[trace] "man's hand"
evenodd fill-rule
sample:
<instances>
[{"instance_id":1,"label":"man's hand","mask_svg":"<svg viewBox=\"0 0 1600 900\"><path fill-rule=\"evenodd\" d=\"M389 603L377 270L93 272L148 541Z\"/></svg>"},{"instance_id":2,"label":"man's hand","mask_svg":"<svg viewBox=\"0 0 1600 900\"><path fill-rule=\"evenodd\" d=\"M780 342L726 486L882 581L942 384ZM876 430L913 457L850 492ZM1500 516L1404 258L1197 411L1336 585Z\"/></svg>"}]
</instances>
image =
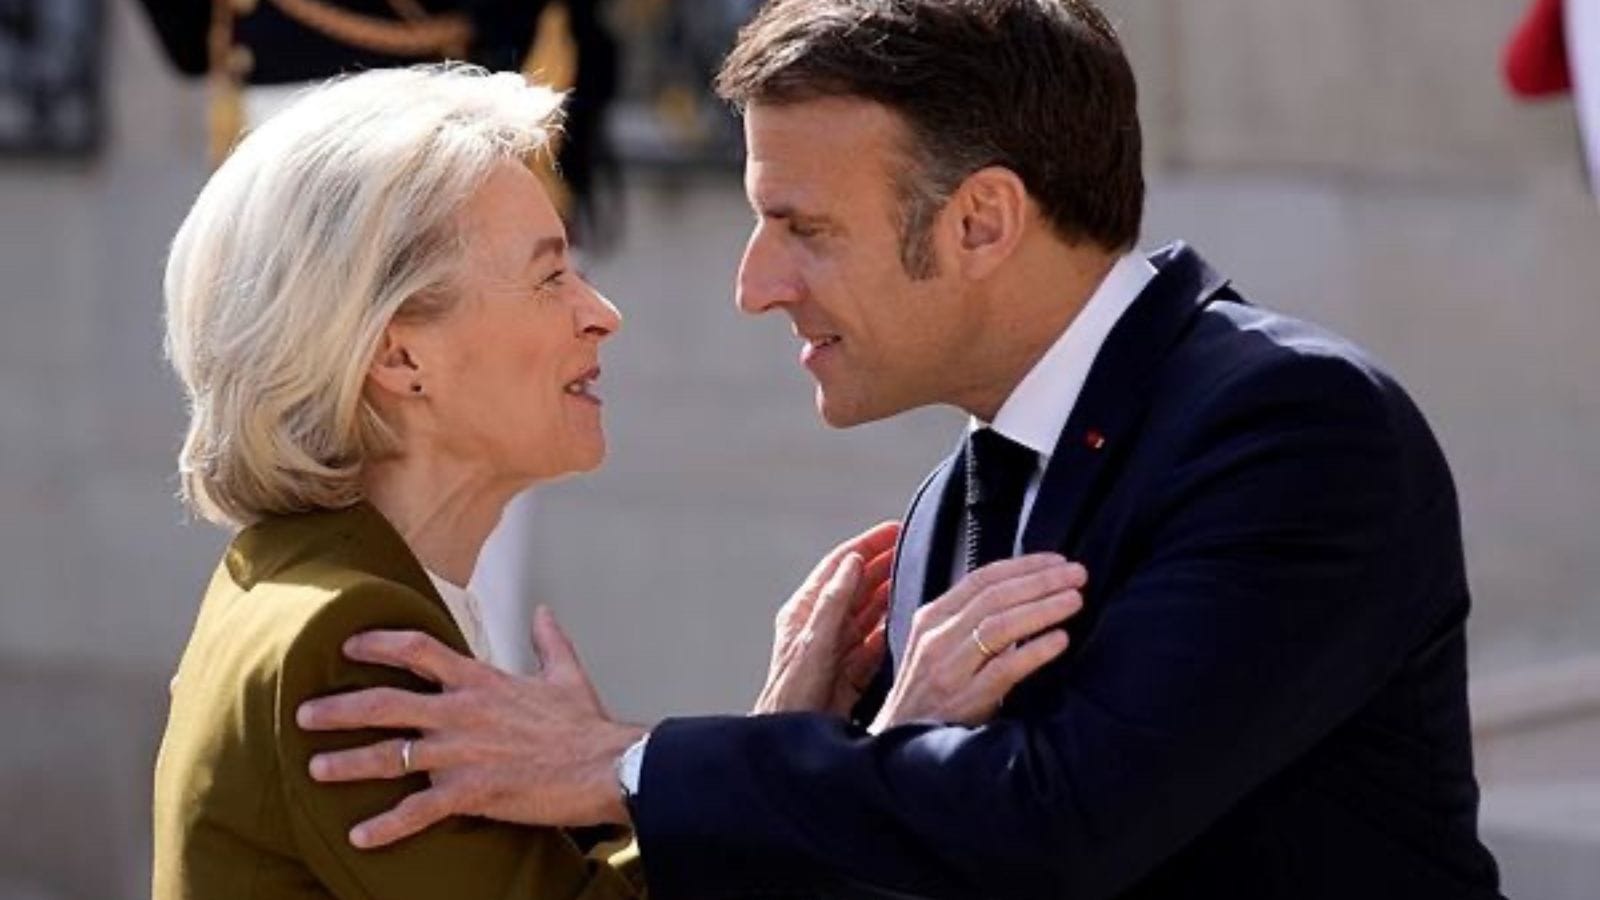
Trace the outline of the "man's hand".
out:
<instances>
[{"instance_id":1,"label":"man's hand","mask_svg":"<svg viewBox=\"0 0 1600 900\"><path fill-rule=\"evenodd\" d=\"M1038 554L996 562L970 573L946 594L916 610L905 661L870 731L875 732L916 720L978 726L992 717L1012 687L1064 652L1069 641L1064 630L1049 630L1082 608L1081 590L1087 583L1087 570L1053 554Z\"/></svg>"},{"instance_id":2,"label":"man's hand","mask_svg":"<svg viewBox=\"0 0 1600 900\"><path fill-rule=\"evenodd\" d=\"M754 713L816 711L847 715L882 662L885 651L885 619L898 522L884 522L838 545L817 564L805 581L777 613L768 678L755 704Z\"/></svg>"},{"instance_id":3,"label":"man's hand","mask_svg":"<svg viewBox=\"0 0 1600 900\"><path fill-rule=\"evenodd\" d=\"M308 731L372 728L415 730L422 735L410 744L410 770L430 773L432 786L351 830L351 842L359 847L378 847L412 835L453 815L469 814L534 825L576 826L629 821L613 768L618 758L645 730L610 721L573 648L548 609L540 608L534 617L534 641L544 665L539 675L518 677L456 653L427 635L415 632L368 631L345 642L345 655L357 661L405 668L442 686L442 693L430 696L381 687L303 703L296 718ZM328 782L399 778L403 775L403 740L395 739L361 748L317 755L310 762L311 777Z\"/></svg>"}]
</instances>

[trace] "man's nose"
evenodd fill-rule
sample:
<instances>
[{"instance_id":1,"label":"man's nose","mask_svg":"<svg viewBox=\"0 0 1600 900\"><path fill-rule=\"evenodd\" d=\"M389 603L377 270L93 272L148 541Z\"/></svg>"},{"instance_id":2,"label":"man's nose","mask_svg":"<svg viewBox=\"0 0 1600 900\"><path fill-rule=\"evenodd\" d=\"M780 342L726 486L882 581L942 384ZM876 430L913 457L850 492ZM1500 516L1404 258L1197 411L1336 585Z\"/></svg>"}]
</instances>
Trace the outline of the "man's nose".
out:
<instances>
[{"instance_id":1,"label":"man's nose","mask_svg":"<svg viewBox=\"0 0 1600 900\"><path fill-rule=\"evenodd\" d=\"M736 306L747 314L759 314L797 301L801 294L796 274L786 260L784 251L765 238L762 227L758 226L747 245L741 263L736 286Z\"/></svg>"}]
</instances>

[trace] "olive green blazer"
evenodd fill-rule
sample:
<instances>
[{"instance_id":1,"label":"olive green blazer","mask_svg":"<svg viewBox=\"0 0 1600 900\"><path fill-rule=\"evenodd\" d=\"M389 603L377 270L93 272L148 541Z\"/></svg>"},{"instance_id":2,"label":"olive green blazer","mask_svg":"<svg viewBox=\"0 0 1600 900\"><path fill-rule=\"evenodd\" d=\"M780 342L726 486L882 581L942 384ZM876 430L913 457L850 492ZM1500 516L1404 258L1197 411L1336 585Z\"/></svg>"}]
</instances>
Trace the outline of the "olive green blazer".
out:
<instances>
[{"instance_id":1,"label":"olive green blazer","mask_svg":"<svg viewBox=\"0 0 1600 900\"><path fill-rule=\"evenodd\" d=\"M642 895L636 855L623 854L613 861L587 855L565 830L513 826L472 818L456 818L388 848L363 852L350 846L346 834L354 824L393 806L405 796L428 785L425 773L391 781L328 785L310 780L307 761L317 752L366 744L389 735L377 732L309 733L296 726L295 711L302 700L382 684L417 690L436 689L407 672L349 662L340 645L356 632L376 628L422 630L467 654L466 642L414 555L377 511L364 503L351 509L272 518L244 530L232 541L209 586L173 684L170 713L155 772L153 900L276 900L281 897L401 900L408 898L578 898L608 900Z\"/></svg>"}]
</instances>

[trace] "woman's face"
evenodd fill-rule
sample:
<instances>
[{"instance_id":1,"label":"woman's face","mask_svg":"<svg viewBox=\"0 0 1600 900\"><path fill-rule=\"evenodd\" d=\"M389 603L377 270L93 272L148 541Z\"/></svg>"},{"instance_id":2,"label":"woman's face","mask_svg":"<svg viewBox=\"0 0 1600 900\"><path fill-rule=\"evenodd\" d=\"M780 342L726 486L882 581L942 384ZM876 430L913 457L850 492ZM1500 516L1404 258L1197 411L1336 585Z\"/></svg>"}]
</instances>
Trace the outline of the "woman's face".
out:
<instances>
[{"instance_id":1,"label":"woman's face","mask_svg":"<svg viewBox=\"0 0 1600 900\"><path fill-rule=\"evenodd\" d=\"M462 212L463 257L455 305L441 317L409 328L405 337L428 415L408 417L430 432L428 441L451 458L484 467L489 477L523 484L597 467L606 453L599 398L593 387L599 375L598 345L621 326L618 311L572 270L563 224L535 175L519 164L503 163L468 202Z\"/></svg>"}]
</instances>

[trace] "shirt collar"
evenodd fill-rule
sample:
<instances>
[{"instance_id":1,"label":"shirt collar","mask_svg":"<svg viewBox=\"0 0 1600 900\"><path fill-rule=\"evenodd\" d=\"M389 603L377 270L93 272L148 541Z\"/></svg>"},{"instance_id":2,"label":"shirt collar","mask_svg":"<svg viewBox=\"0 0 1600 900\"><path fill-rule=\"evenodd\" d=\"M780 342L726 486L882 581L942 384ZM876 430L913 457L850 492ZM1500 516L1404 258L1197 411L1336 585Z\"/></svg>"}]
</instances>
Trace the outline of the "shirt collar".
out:
<instances>
[{"instance_id":1,"label":"shirt collar","mask_svg":"<svg viewBox=\"0 0 1600 900\"><path fill-rule=\"evenodd\" d=\"M1124 255L1116 262L1080 312L1005 400L990 427L1004 436L1028 447L1040 456L1041 466L1050 456L1084 386L1095 359L1114 326L1158 273L1154 266L1137 252ZM986 425L974 416L968 426L974 430Z\"/></svg>"},{"instance_id":2,"label":"shirt collar","mask_svg":"<svg viewBox=\"0 0 1600 900\"><path fill-rule=\"evenodd\" d=\"M455 584L425 568L426 573L476 657L485 660L489 659L487 641L477 599L470 589Z\"/></svg>"}]
</instances>

